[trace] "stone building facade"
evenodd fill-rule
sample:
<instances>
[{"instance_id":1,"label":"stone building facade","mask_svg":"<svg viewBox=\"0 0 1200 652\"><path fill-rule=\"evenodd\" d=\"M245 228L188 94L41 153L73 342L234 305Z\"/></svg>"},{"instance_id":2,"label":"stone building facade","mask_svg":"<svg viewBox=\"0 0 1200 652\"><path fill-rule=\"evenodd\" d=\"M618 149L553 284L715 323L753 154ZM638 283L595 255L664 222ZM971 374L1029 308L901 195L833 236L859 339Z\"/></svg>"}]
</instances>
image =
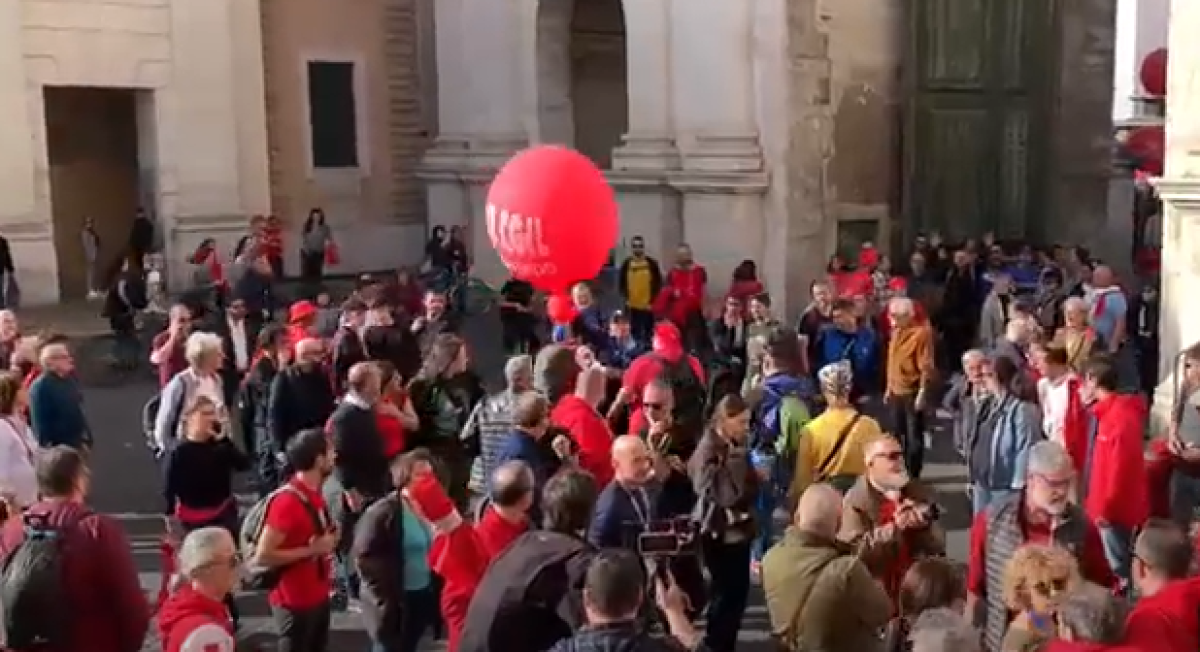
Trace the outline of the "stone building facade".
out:
<instances>
[{"instance_id":1,"label":"stone building facade","mask_svg":"<svg viewBox=\"0 0 1200 652\"><path fill-rule=\"evenodd\" d=\"M82 293L84 271L80 230L86 216L96 220L105 248L113 255L128 238L128 225L140 203L162 218L168 251L188 250L205 233L220 230L248 213L268 211L269 205L259 14L256 5L238 0L128 0L119 4L68 0L3 0L0 4L0 184L0 231L10 242L26 303L54 303L63 292Z\"/></svg>"},{"instance_id":2,"label":"stone building facade","mask_svg":"<svg viewBox=\"0 0 1200 652\"><path fill-rule=\"evenodd\" d=\"M481 272L495 277L503 274L480 220L490 177L514 150L539 142L568 143L604 165L620 201L623 238L642 234L655 253L669 258L675 244L686 241L710 270L714 291L722 291L733 268L744 258L756 259L770 292L790 302L786 311L795 313L832 252L850 242L896 240L914 220L903 194L913 183L911 162L923 156L906 132L915 92L911 5L927 6L930 14L979 25L982 36L1000 11L1039 35L1045 57L1026 66L1038 73L1038 137L1016 135L996 146L1029 150L1022 160L1038 161L1036 214L1027 218L1043 237L1090 243L1107 220L1114 7L1102 0L1061 3L1039 23L1030 17L1047 5L1039 0L944 2L785 0L611 0L579 1L521 0L505 3L439 0L435 7L439 91L438 134L423 163L431 219L468 225ZM960 169L962 150L947 146L948 160L929 159L933 171ZM961 33L935 26L946 43L967 49ZM996 167L974 161L974 168L994 182ZM1010 50L1019 51L1024 34L1016 31ZM997 49L984 60L1008 60ZM951 183L932 178L931 188Z\"/></svg>"}]
</instances>

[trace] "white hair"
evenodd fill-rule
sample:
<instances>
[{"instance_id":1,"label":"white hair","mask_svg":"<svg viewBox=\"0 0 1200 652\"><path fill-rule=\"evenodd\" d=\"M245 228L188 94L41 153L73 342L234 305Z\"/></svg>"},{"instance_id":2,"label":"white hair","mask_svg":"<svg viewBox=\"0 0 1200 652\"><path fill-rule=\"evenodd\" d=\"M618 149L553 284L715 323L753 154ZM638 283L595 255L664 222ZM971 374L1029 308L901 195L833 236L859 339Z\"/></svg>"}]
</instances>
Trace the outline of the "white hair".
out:
<instances>
[{"instance_id":1,"label":"white hair","mask_svg":"<svg viewBox=\"0 0 1200 652\"><path fill-rule=\"evenodd\" d=\"M1068 298L1064 301L1062 309L1064 313L1077 312L1082 312L1086 313L1088 310L1087 302L1081 297L1073 296Z\"/></svg>"},{"instance_id":2,"label":"white hair","mask_svg":"<svg viewBox=\"0 0 1200 652\"><path fill-rule=\"evenodd\" d=\"M936 608L922 612L913 624L909 637L913 652L981 652L980 634L960 613L948 608Z\"/></svg>"},{"instance_id":3,"label":"white hair","mask_svg":"<svg viewBox=\"0 0 1200 652\"><path fill-rule=\"evenodd\" d=\"M1027 464L1027 473L1031 475L1050 475L1060 473L1073 467L1072 462L1066 450L1060 443L1044 440L1033 445L1029 450Z\"/></svg>"},{"instance_id":4,"label":"white hair","mask_svg":"<svg viewBox=\"0 0 1200 652\"><path fill-rule=\"evenodd\" d=\"M52 343L42 347L38 353L38 362L43 367L47 367L52 358L62 355L67 352L67 345L62 343Z\"/></svg>"},{"instance_id":5,"label":"white hair","mask_svg":"<svg viewBox=\"0 0 1200 652\"><path fill-rule=\"evenodd\" d=\"M961 360L964 367L973 362L983 362L987 360L987 355L980 349L970 349L963 354Z\"/></svg>"},{"instance_id":6,"label":"white hair","mask_svg":"<svg viewBox=\"0 0 1200 652\"><path fill-rule=\"evenodd\" d=\"M185 537L177 553L180 574L189 578L194 577L197 572L212 564L224 554L236 552L235 545L231 534L225 528L213 526L200 528L192 531Z\"/></svg>"},{"instance_id":7,"label":"white hair","mask_svg":"<svg viewBox=\"0 0 1200 652\"><path fill-rule=\"evenodd\" d=\"M889 312L895 314L906 315L910 316L914 314L915 310L914 304L911 298L903 296L897 296L890 299L889 304Z\"/></svg>"},{"instance_id":8,"label":"white hair","mask_svg":"<svg viewBox=\"0 0 1200 652\"><path fill-rule=\"evenodd\" d=\"M185 357L189 365L198 366L205 355L216 353L220 354L223 350L223 342L220 336L210 332L194 332L188 336L185 346Z\"/></svg>"},{"instance_id":9,"label":"white hair","mask_svg":"<svg viewBox=\"0 0 1200 652\"><path fill-rule=\"evenodd\" d=\"M523 377L527 380L532 379L533 373L533 358L528 355L517 355L509 358L506 362L504 369L504 375L507 385L511 386L519 378Z\"/></svg>"},{"instance_id":10,"label":"white hair","mask_svg":"<svg viewBox=\"0 0 1200 652\"><path fill-rule=\"evenodd\" d=\"M1014 342L1021 342L1030 334L1030 326L1025 317L1018 317L1008 321L1005 328L1005 338Z\"/></svg>"}]
</instances>

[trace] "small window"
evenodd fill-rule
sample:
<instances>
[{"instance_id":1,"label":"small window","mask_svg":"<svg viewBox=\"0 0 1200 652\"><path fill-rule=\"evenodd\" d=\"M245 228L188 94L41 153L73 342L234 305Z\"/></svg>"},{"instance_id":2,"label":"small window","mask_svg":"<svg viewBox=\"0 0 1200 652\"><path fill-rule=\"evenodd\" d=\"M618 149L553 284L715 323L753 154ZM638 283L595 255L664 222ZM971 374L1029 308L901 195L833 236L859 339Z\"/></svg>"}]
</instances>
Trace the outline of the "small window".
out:
<instances>
[{"instance_id":1,"label":"small window","mask_svg":"<svg viewBox=\"0 0 1200 652\"><path fill-rule=\"evenodd\" d=\"M359 166L356 101L354 89L354 64L347 62L330 62L310 61L307 66L311 153L314 168L353 168Z\"/></svg>"}]
</instances>

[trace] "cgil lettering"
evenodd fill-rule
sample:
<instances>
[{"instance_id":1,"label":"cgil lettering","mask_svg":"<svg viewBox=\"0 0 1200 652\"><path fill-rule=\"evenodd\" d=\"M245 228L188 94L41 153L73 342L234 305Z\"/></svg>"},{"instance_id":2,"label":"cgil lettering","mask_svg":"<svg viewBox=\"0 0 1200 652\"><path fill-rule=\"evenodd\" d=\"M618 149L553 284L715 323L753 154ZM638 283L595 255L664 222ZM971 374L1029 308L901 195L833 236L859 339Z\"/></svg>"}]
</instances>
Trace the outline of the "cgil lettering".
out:
<instances>
[{"instance_id":1,"label":"cgil lettering","mask_svg":"<svg viewBox=\"0 0 1200 652\"><path fill-rule=\"evenodd\" d=\"M521 261L546 258L551 252L545 241L542 220L537 217L524 215L499 208L489 203L486 208L487 226L490 238L507 265Z\"/></svg>"}]
</instances>

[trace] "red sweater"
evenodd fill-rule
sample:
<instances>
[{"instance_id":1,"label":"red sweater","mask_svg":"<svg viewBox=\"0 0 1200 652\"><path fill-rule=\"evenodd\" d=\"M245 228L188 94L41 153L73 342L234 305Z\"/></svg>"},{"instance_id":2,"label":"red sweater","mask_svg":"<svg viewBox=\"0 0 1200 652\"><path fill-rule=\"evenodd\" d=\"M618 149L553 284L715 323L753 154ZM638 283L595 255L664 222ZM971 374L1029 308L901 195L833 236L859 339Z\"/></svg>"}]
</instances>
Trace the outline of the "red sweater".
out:
<instances>
[{"instance_id":1,"label":"red sweater","mask_svg":"<svg viewBox=\"0 0 1200 652\"><path fill-rule=\"evenodd\" d=\"M606 420L590 405L577 396L569 395L559 400L551 412L551 423L568 431L578 447L580 467L591 474L597 482L597 488L603 488L611 479L614 473L612 465L611 451L613 435Z\"/></svg>"},{"instance_id":2,"label":"red sweater","mask_svg":"<svg viewBox=\"0 0 1200 652\"><path fill-rule=\"evenodd\" d=\"M1200 649L1200 578L1189 578L1171 582L1154 595L1144 596L1136 603L1126 622L1126 642L1140 649L1162 652L1193 652Z\"/></svg>"},{"instance_id":3,"label":"red sweater","mask_svg":"<svg viewBox=\"0 0 1200 652\"><path fill-rule=\"evenodd\" d=\"M1099 524L1109 523L1131 529L1142 525L1148 516L1149 506L1146 488L1146 474L1142 443L1146 409L1140 396L1111 395L1093 405L1093 413L1097 421L1097 429L1091 455L1091 470L1087 495L1084 507L1090 518Z\"/></svg>"},{"instance_id":4,"label":"red sweater","mask_svg":"<svg viewBox=\"0 0 1200 652\"><path fill-rule=\"evenodd\" d=\"M488 508L485 512L479 523L474 526L478 540L488 559L493 559L506 549L514 540L529 529L529 522L525 521L517 523L504 519L496 509Z\"/></svg>"},{"instance_id":5,"label":"red sweater","mask_svg":"<svg viewBox=\"0 0 1200 652\"><path fill-rule=\"evenodd\" d=\"M666 275L663 288L654 302L654 311L659 316L670 320L681 328L686 326L690 317L697 313L702 313L706 294L707 272L701 265L693 265L687 268L674 267Z\"/></svg>"}]
</instances>

